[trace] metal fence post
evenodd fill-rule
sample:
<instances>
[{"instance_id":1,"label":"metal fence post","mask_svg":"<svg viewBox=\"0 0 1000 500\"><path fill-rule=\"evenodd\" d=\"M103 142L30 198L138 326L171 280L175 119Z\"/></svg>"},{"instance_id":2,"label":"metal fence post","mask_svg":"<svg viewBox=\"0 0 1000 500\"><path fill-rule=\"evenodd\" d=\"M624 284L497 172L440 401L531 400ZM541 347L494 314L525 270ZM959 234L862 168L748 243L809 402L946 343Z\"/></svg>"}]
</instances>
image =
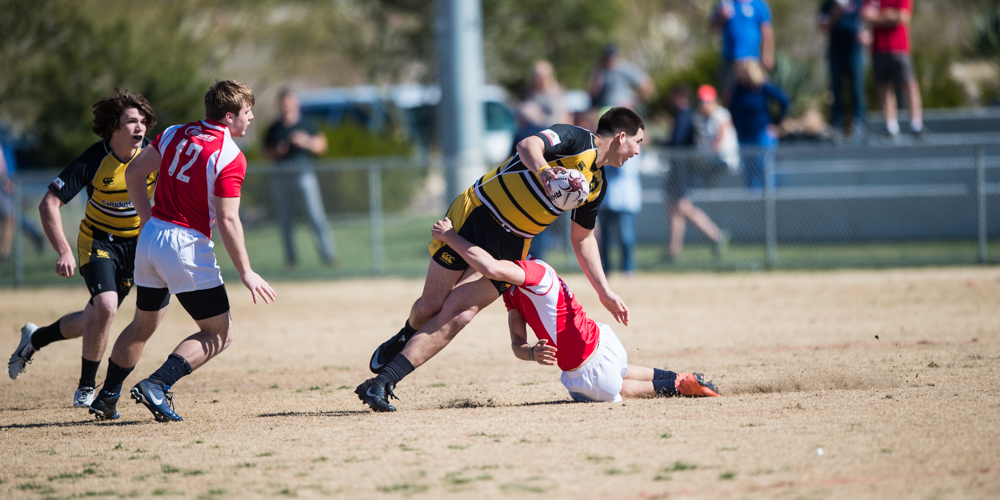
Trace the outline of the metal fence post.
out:
<instances>
[{"instance_id":1,"label":"metal fence post","mask_svg":"<svg viewBox=\"0 0 1000 500\"><path fill-rule=\"evenodd\" d=\"M768 158L769 151L760 151L760 159L763 163L763 202L765 230L765 267L770 269L775 267L777 258L776 253L777 241L776 230L776 187L774 165L776 158Z\"/></svg>"},{"instance_id":2,"label":"metal fence post","mask_svg":"<svg viewBox=\"0 0 1000 500\"><path fill-rule=\"evenodd\" d=\"M978 223L977 227L978 245L978 261L982 264L986 263L987 257L987 217L986 178L985 173L984 150L983 146L976 146L975 151L976 195L977 197L977 213Z\"/></svg>"},{"instance_id":3,"label":"metal fence post","mask_svg":"<svg viewBox=\"0 0 1000 500\"><path fill-rule=\"evenodd\" d=\"M379 276L384 272L383 212L382 207L381 164L371 163L368 168L369 190L370 239L371 271L372 275Z\"/></svg>"}]
</instances>

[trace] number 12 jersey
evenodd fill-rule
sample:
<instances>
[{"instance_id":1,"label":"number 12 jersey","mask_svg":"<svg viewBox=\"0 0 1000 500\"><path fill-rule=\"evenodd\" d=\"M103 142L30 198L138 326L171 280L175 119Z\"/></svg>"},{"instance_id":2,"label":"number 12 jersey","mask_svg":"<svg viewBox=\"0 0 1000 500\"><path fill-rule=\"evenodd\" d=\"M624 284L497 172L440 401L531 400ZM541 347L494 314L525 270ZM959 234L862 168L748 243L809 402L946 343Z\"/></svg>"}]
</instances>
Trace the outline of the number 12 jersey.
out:
<instances>
[{"instance_id":1,"label":"number 12 jersey","mask_svg":"<svg viewBox=\"0 0 1000 500\"><path fill-rule=\"evenodd\" d=\"M151 217L195 230L210 238L216 215L214 197L240 197L247 166L245 157L233 140L229 128L214 120L208 119L169 127L150 144L159 151L162 157Z\"/></svg>"}]
</instances>

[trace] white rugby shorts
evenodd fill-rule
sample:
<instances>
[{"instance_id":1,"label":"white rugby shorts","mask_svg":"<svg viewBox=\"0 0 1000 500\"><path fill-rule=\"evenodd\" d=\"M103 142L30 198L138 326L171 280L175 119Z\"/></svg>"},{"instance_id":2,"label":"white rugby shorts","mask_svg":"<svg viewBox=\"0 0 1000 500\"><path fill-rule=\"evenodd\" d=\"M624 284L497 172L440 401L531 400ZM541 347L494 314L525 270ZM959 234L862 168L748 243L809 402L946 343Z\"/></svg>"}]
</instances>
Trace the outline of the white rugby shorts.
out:
<instances>
[{"instance_id":1,"label":"white rugby shorts","mask_svg":"<svg viewBox=\"0 0 1000 500\"><path fill-rule=\"evenodd\" d=\"M574 371L564 371L561 376L561 382L568 390L573 399L580 402L618 402L622 400L621 392L623 381L628 371L627 352L611 328L607 324L598 323L600 334L598 348L584 366Z\"/></svg>"},{"instance_id":2,"label":"white rugby shorts","mask_svg":"<svg viewBox=\"0 0 1000 500\"><path fill-rule=\"evenodd\" d=\"M151 288L167 288L173 294L209 289L221 286L223 282L213 249L214 243L199 231L157 219L152 217L143 228L138 239L136 248L134 280L136 285Z\"/></svg>"}]
</instances>

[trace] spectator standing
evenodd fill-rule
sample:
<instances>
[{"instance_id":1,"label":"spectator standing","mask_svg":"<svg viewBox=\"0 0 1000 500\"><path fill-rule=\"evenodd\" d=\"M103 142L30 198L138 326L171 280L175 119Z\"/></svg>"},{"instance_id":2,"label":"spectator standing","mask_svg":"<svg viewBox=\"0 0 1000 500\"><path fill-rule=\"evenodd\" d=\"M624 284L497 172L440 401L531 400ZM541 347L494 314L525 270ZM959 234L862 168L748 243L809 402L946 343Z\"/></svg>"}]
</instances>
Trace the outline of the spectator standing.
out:
<instances>
[{"instance_id":1,"label":"spectator standing","mask_svg":"<svg viewBox=\"0 0 1000 500\"><path fill-rule=\"evenodd\" d=\"M765 165L774 163L774 153L778 143L778 126L787 114L789 99L781 89L769 81L761 65L756 60L742 60L735 65L737 84L734 90L730 110L740 146L748 146L759 151L754 154L744 154L745 162L743 172L747 188L760 189L764 186L764 177ZM777 117L772 117L769 106L771 101L778 102L780 112ZM772 167L767 181L769 187L775 187Z\"/></svg>"},{"instance_id":2,"label":"spectator standing","mask_svg":"<svg viewBox=\"0 0 1000 500\"><path fill-rule=\"evenodd\" d=\"M634 271L635 231L634 226L635 216L641 209L641 197L642 191L639 173L639 157L625 163L622 168L608 175L608 199L599 213L602 266L606 272L610 269L609 255L610 245L616 241L620 244L622 273L629 277ZM617 46L610 44L605 47L597 66L590 76L588 87L593 106L605 111L611 107L625 107L634 109L653 93L654 86L649 76L637 66L620 58Z\"/></svg>"},{"instance_id":3,"label":"spectator standing","mask_svg":"<svg viewBox=\"0 0 1000 500\"><path fill-rule=\"evenodd\" d=\"M11 176L10 170L6 161L4 144L0 142L0 261L8 259L12 252L17 220L17 213L14 196L16 188Z\"/></svg>"},{"instance_id":4,"label":"spectator standing","mask_svg":"<svg viewBox=\"0 0 1000 500\"><path fill-rule=\"evenodd\" d=\"M565 90L557 80L554 69L547 60L539 60L532 65L531 84L517 110L517 128L510 155L516 154L516 145L522 140L539 132L556 123L572 123L573 119L565 103ZM547 249L553 246L562 225L557 223L550 226L533 238L531 252L538 258L543 258Z\"/></svg>"},{"instance_id":5,"label":"spectator standing","mask_svg":"<svg viewBox=\"0 0 1000 500\"><path fill-rule=\"evenodd\" d=\"M642 192L640 180L640 157L626 161L620 169L605 169L608 183L608 191L603 205L599 213L600 231L600 246L601 262L606 273L611 270L610 251L616 240L620 247L621 257L621 271L625 277L631 277L635 270L635 257L636 237L634 228L636 215L642 210Z\"/></svg>"},{"instance_id":6,"label":"spectator standing","mask_svg":"<svg viewBox=\"0 0 1000 500\"><path fill-rule=\"evenodd\" d=\"M336 261L336 252L332 233L329 228L319 185L313 166L314 158L325 153L328 147L326 137L317 131L315 125L302 120L299 99L295 93L286 89L279 93L280 118L268 128L265 138L264 155L275 160L276 170L274 180L271 184L274 206L284 245L286 266L292 270L298 263L293 233L295 223L291 214L297 198L303 203L315 236L317 248L323 263L332 267Z\"/></svg>"},{"instance_id":7,"label":"spectator standing","mask_svg":"<svg viewBox=\"0 0 1000 500\"><path fill-rule=\"evenodd\" d=\"M910 114L910 128L915 135L922 136L925 132L922 119L922 104L918 84L915 78L911 53L909 28L912 15L912 7L911 0L868 0L862 8L861 15L862 20L872 26L872 72L878 90L886 125L886 131L891 139L896 139L900 131L897 113L896 87L904 89Z\"/></svg>"},{"instance_id":8,"label":"spectator standing","mask_svg":"<svg viewBox=\"0 0 1000 500\"><path fill-rule=\"evenodd\" d=\"M720 0L713 9L710 25L713 30L722 32L722 49L719 73L719 83L722 95L722 104L727 107L736 82L732 65L737 61L748 59L758 60L768 71L774 68L774 35L769 5L763 0Z\"/></svg>"},{"instance_id":9,"label":"spectator standing","mask_svg":"<svg viewBox=\"0 0 1000 500\"><path fill-rule=\"evenodd\" d=\"M831 111L831 122L836 140L845 136L845 113L849 107L844 97L848 97L852 110L851 129L850 136L855 143L863 140L865 127L866 103L864 91L865 79L864 59L862 48L870 42L870 34L864 29L860 20L861 0L826 0L820 8L818 20L819 28L829 34L828 55L828 67L833 101ZM844 90L845 78L848 82L846 96Z\"/></svg>"},{"instance_id":10,"label":"spectator standing","mask_svg":"<svg viewBox=\"0 0 1000 500\"><path fill-rule=\"evenodd\" d=\"M693 204L688 194L691 187L702 184L721 173L738 168L739 160L738 145L729 112L716 103L717 94L714 88L703 84L698 90L699 106L697 112L692 112L687 87L673 88L671 99L675 114L675 123L670 142L671 147L683 147L696 146L699 152L699 158L675 160L668 174L667 186L668 208L671 225L670 240L666 257L668 262L674 262L682 251L687 221L691 221L713 244L713 251L717 258L721 256L728 242L728 233L720 229L705 212Z\"/></svg>"},{"instance_id":11,"label":"spectator standing","mask_svg":"<svg viewBox=\"0 0 1000 500\"><path fill-rule=\"evenodd\" d=\"M603 109L609 107L626 107L634 110L642 101L652 95L654 87L651 79L644 71L632 63L620 58L617 46L609 43L604 49L598 64L591 73L588 81L587 90L592 100L592 108Z\"/></svg>"},{"instance_id":12,"label":"spectator standing","mask_svg":"<svg viewBox=\"0 0 1000 500\"><path fill-rule=\"evenodd\" d=\"M538 113L535 118L537 122L533 124L544 128L557 123L572 123L572 117L568 111L565 101L565 91L561 84L557 81L554 69L550 62L542 59L534 63L532 69L532 84L525 96L523 104L531 103L537 107Z\"/></svg>"},{"instance_id":13,"label":"spectator standing","mask_svg":"<svg viewBox=\"0 0 1000 500\"><path fill-rule=\"evenodd\" d=\"M34 226L20 211L16 204L16 184L14 180L15 166L13 150L0 141L0 261L8 259L12 254L17 224L20 224L22 230L32 244L36 252L42 252L44 248L44 238L40 229Z\"/></svg>"}]
</instances>

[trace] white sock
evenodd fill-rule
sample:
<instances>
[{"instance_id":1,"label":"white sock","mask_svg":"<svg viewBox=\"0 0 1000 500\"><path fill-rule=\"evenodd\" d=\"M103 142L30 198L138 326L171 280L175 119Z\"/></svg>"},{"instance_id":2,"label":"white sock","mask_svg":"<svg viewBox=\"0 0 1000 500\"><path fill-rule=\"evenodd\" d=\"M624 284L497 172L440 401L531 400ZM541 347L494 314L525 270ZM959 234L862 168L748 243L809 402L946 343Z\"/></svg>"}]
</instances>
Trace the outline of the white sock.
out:
<instances>
[{"instance_id":1,"label":"white sock","mask_svg":"<svg viewBox=\"0 0 1000 500\"><path fill-rule=\"evenodd\" d=\"M922 129L923 124L922 119L913 119L910 123L911 130L914 132L920 132Z\"/></svg>"},{"instance_id":2,"label":"white sock","mask_svg":"<svg viewBox=\"0 0 1000 500\"><path fill-rule=\"evenodd\" d=\"M889 120L886 122L886 126L887 132L891 135L895 135L899 134L900 129L898 121L894 120Z\"/></svg>"}]
</instances>

